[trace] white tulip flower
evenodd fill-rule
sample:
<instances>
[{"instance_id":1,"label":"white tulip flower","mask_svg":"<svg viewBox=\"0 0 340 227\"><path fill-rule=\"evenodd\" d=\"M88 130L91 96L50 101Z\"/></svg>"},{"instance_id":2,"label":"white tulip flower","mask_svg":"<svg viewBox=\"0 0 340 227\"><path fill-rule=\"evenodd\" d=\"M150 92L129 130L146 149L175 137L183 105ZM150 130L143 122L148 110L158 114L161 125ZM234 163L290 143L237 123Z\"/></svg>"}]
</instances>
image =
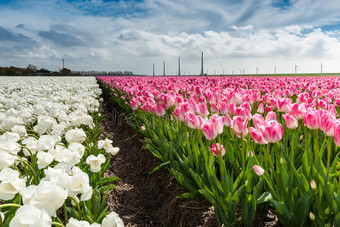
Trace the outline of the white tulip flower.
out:
<instances>
[{"instance_id":1,"label":"white tulip flower","mask_svg":"<svg viewBox=\"0 0 340 227\"><path fill-rule=\"evenodd\" d=\"M47 181L42 181L37 185L31 185L24 190L22 194L23 196L23 203L26 205L33 205L41 209L45 209L47 213L51 216L55 216L57 211L64 203L67 198L68 194L66 190L57 185L53 182Z\"/></svg>"},{"instance_id":2,"label":"white tulip flower","mask_svg":"<svg viewBox=\"0 0 340 227\"><path fill-rule=\"evenodd\" d=\"M84 129L72 129L68 131L67 131L65 135L65 139L70 143L75 142L81 143L85 141L86 137L86 135L84 131L82 130Z\"/></svg>"},{"instance_id":3,"label":"white tulip flower","mask_svg":"<svg viewBox=\"0 0 340 227\"><path fill-rule=\"evenodd\" d=\"M29 227L50 227L52 224L52 220L45 210L37 208L37 207L30 205L23 205L16 211L15 215L12 219L9 224L9 227L24 227L22 226Z\"/></svg>"},{"instance_id":4,"label":"white tulip flower","mask_svg":"<svg viewBox=\"0 0 340 227\"><path fill-rule=\"evenodd\" d=\"M122 220L118 215L117 213L113 212L109 213L111 214L105 215L107 216L103 219L102 223L102 227L124 227L124 224Z\"/></svg>"},{"instance_id":5,"label":"white tulip flower","mask_svg":"<svg viewBox=\"0 0 340 227\"><path fill-rule=\"evenodd\" d=\"M11 131L15 133L19 134L20 137L24 137L28 135L27 134L25 126L20 125L16 125L12 127Z\"/></svg>"},{"instance_id":6,"label":"white tulip flower","mask_svg":"<svg viewBox=\"0 0 340 227\"><path fill-rule=\"evenodd\" d=\"M48 153L43 151L39 151L37 154L37 160L38 168L41 169L45 168L46 167L51 163L52 163L53 159L53 156L52 155Z\"/></svg>"},{"instance_id":7,"label":"white tulip flower","mask_svg":"<svg viewBox=\"0 0 340 227\"><path fill-rule=\"evenodd\" d=\"M90 168L92 172L96 173L100 171L101 170L101 166L106 160L104 155L103 154L99 154L97 157L93 155L88 156L86 160L86 163L90 165Z\"/></svg>"},{"instance_id":8,"label":"white tulip flower","mask_svg":"<svg viewBox=\"0 0 340 227\"><path fill-rule=\"evenodd\" d=\"M9 140L1 141L0 139L0 151L2 151L13 154L17 154L20 150L20 145L18 143L11 141L7 141Z\"/></svg>"},{"instance_id":9,"label":"white tulip flower","mask_svg":"<svg viewBox=\"0 0 340 227\"><path fill-rule=\"evenodd\" d=\"M12 154L8 153L4 151L0 151L0 170L4 169L5 167L9 167L13 165L14 165L16 158L16 156Z\"/></svg>"},{"instance_id":10,"label":"white tulip flower","mask_svg":"<svg viewBox=\"0 0 340 227\"><path fill-rule=\"evenodd\" d=\"M25 186L25 180L20 178L19 177L19 172L15 170L6 167L0 171L0 182L1 180L0 187L0 199L5 200L10 200L14 198L16 194L20 193L24 190Z\"/></svg>"},{"instance_id":11,"label":"white tulip flower","mask_svg":"<svg viewBox=\"0 0 340 227\"><path fill-rule=\"evenodd\" d=\"M81 158L84 154L85 150L85 146L84 146L80 143L72 142L74 143L70 143L68 147L68 149L79 154Z\"/></svg>"},{"instance_id":12,"label":"white tulip flower","mask_svg":"<svg viewBox=\"0 0 340 227\"><path fill-rule=\"evenodd\" d=\"M99 227L102 225L95 223L91 224L86 221L80 221L76 219L72 218L70 218L68 224L67 222L66 227Z\"/></svg>"}]
</instances>

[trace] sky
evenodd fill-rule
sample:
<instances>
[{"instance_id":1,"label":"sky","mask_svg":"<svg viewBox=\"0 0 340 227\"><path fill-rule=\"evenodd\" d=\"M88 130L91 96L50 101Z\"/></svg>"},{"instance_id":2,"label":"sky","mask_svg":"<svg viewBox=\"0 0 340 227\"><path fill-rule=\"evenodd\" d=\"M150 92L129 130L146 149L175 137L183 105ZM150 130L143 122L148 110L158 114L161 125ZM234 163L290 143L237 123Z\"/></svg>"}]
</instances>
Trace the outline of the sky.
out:
<instances>
[{"instance_id":1,"label":"sky","mask_svg":"<svg viewBox=\"0 0 340 227\"><path fill-rule=\"evenodd\" d=\"M156 75L163 75L163 61L165 61L167 75L177 75L179 56L181 60L181 74L200 74L201 51L204 53L204 73L213 74L255 74L274 73L275 69L277 73L294 73L296 68L298 73L310 73L331 72L340 72L340 5L337 0L166 0L0 0L0 66L12 66L25 67L29 64L55 71L62 69L62 59L65 59L65 67L75 71L131 71L136 74L151 75L154 63Z\"/></svg>"}]
</instances>

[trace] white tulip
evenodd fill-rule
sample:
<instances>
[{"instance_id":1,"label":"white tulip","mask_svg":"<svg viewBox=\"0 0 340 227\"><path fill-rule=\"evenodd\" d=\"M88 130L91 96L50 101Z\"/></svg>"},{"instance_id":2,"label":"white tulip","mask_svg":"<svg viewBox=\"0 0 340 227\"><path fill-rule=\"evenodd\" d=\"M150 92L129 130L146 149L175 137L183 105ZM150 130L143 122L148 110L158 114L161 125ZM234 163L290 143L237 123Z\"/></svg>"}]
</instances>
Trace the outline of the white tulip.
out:
<instances>
[{"instance_id":1,"label":"white tulip","mask_svg":"<svg viewBox=\"0 0 340 227\"><path fill-rule=\"evenodd\" d=\"M37 154L37 160L38 168L41 169L45 168L46 167L51 163L52 163L53 159L53 156L52 155L48 153L43 151L39 151Z\"/></svg>"},{"instance_id":2,"label":"white tulip","mask_svg":"<svg viewBox=\"0 0 340 227\"><path fill-rule=\"evenodd\" d=\"M24 137L28 135L27 134L25 126L17 125L16 125L12 127L11 131L18 134L20 137Z\"/></svg>"},{"instance_id":3,"label":"white tulip","mask_svg":"<svg viewBox=\"0 0 340 227\"><path fill-rule=\"evenodd\" d=\"M112 147L109 149L105 151L108 153L109 153L114 156L115 155L119 152L120 148L118 147Z\"/></svg>"},{"instance_id":4,"label":"white tulip","mask_svg":"<svg viewBox=\"0 0 340 227\"><path fill-rule=\"evenodd\" d=\"M111 148L112 146L112 140L106 138L105 140L99 140L98 143L98 147L99 149L103 149L107 150Z\"/></svg>"},{"instance_id":5,"label":"white tulip","mask_svg":"<svg viewBox=\"0 0 340 227\"><path fill-rule=\"evenodd\" d=\"M68 224L67 222L66 227L99 227L102 225L95 223L91 224L86 221L80 221L76 219L72 218L70 218Z\"/></svg>"},{"instance_id":6,"label":"white tulip","mask_svg":"<svg viewBox=\"0 0 340 227\"><path fill-rule=\"evenodd\" d=\"M25 180L20 178L19 177L19 172L15 170L9 168L5 168L0 171L0 182L1 180L0 187L0 199L5 200L10 200L14 198L17 193L21 193L24 190L25 186Z\"/></svg>"},{"instance_id":7,"label":"white tulip","mask_svg":"<svg viewBox=\"0 0 340 227\"><path fill-rule=\"evenodd\" d=\"M50 150L50 149L54 148L56 141L54 137L50 135L41 135L39 139L36 143L36 150L39 151Z\"/></svg>"},{"instance_id":8,"label":"white tulip","mask_svg":"<svg viewBox=\"0 0 340 227\"><path fill-rule=\"evenodd\" d=\"M89 183L89 179L88 175L80 170L79 167L73 167L72 169L73 175L71 178L71 179L70 183L68 187L69 195L74 196L81 194L81 200L84 201L85 201L91 198L92 194L92 188Z\"/></svg>"},{"instance_id":9,"label":"white tulip","mask_svg":"<svg viewBox=\"0 0 340 227\"><path fill-rule=\"evenodd\" d=\"M66 190L57 185L53 182L47 181L41 181L38 186L32 185L28 187L24 190L22 194L24 199L23 198L23 203L26 205L33 205L39 208L44 209L45 209L47 213L51 216L55 216L56 215L56 211L63 205L68 195Z\"/></svg>"},{"instance_id":10,"label":"white tulip","mask_svg":"<svg viewBox=\"0 0 340 227\"><path fill-rule=\"evenodd\" d=\"M37 146L36 148L37 143L37 139L33 137L29 137L25 139L21 142L27 147L27 149L25 148L23 150L24 155L29 156L32 154L33 156L36 152ZM29 149L29 151L27 150L28 149Z\"/></svg>"},{"instance_id":11,"label":"white tulip","mask_svg":"<svg viewBox=\"0 0 340 227\"><path fill-rule=\"evenodd\" d=\"M33 128L35 132L41 134L45 133L48 129L51 129L54 122L52 118L48 116L43 115L39 115L41 116L38 116L38 124Z\"/></svg>"},{"instance_id":12,"label":"white tulip","mask_svg":"<svg viewBox=\"0 0 340 227\"><path fill-rule=\"evenodd\" d=\"M12 141L8 141L8 140L6 141L0 141L0 151L2 151L13 154L17 154L20 150L20 145L17 143Z\"/></svg>"},{"instance_id":13,"label":"white tulip","mask_svg":"<svg viewBox=\"0 0 340 227\"><path fill-rule=\"evenodd\" d=\"M60 152L55 153L53 156L56 161L63 163L68 164L73 166L79 163L82 157L78 152L75 152L68 149L65 149Z\"/></svg>"},{"instance_id":14,"label":"white tulip","mask_svg":"<svg viewBox=\"0 0 340 227\"><path fill-rule=\"evenodd\" d=\"M80 143L73 142L75 143L70 143L68 147L68 149L72 151L73 152L77 152L81 157L83 156L85 151L85 147Z\"/></svg>"},{"instance_id":15,"label":"white tulip","mask_svg":"<svg viewBox=\"0 0 340 227\"><path fill-rule=\"evenodd\" d=\"M16 211L15 215L12 219L9 224L9 227L24 227L22 226L29 227L50 227L52 224L52 220L45 210L37 208L37 207L29 205L23 205Z\"/></svg>"},{"instance_id":16,"label":"white tulip","mask_svg":"<svg viewBox=\"0 0 340 227\"><path fill-rule=\"evenodd\" d=\"M2 123L0 128L1 128L6 131L10 131L15 125L19 125L23 124L23 122L20 118L12 116L9 116L5 118Z\"/></svg>"},{"instance_id":17,"label":"white tulip","mask_svg":"<svg viewBox=\"0 0 340 227\"><path fill-rule=\"evenodd\" d=\"M117 213L113 212L112 212L106 216L103 220L102 223L102 227L124 227L124 224L122 220L118 215Z\"/></svg>"},{"instance_id":18,"label":"white tulip","mask_svg":"<svg viewBox=\"0 0 340 227\"><path fill-rule=\"evenodd\" d=\"M75 142L81 143L86 140L86 135L84 131L82 130L84 129L72 129L68 131L67 131L65 135L65 139L70 143Z\"/></svg>"},{"instance_id":19,"label":"white tulip","mask_svg":"<svg viewBox=\"0 0 340 227\"><path fill-rule=\"evenodd\" d=\"M97 157L93 155L88 156L86 160L86 163L90 165L90 168L92 172L96 173L100 171L101 169L101 165L106 162L104 161L106 160L104 155L103 154L99 154Z\"/></svg>"},{"instance_id":20,"label":"white tulip","mask_svg":"<svg viewBox=\"0 0 340 227\"><path fill-rule=\"evenodd\" d=\"M16 156L8 153L4 151L0 151L0 170L4 169L5 167L9 167L13 165L14 165L16 158Z\"/></svg>"}]
</instances>

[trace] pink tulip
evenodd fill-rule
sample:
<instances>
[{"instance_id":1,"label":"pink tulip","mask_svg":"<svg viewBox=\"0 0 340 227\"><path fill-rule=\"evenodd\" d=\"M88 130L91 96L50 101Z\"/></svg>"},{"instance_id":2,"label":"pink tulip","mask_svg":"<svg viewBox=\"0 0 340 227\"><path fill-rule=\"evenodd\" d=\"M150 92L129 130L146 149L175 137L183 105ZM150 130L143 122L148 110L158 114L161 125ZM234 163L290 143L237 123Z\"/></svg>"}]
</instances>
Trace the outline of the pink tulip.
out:
<instances>
[{"instance_id":1,"label":"pink tulip","mask_svg":"<svg viewBox=\"0 0 340 227\"><path fill-rule=\"evenodd\" d=\"M253 165L253 168L255 172L258 176L262 176L264 173L264 169L263 169L259 166L257 165Z\"/></svg>"},{"instance_id":2,"label":"pink tulip","mask_svg":"<svg viewBox=\"0 0 340 227\"><path fill-rule=\"evenodd\" d=\"M234 116L233 119L233 125L232 125L234 132L237 132L235 133L240 134L244 132L247 128L248 119L247 117L243 123L243 121L241 117L239 116Z\"/></svg>"},{"instance_id":3,"label":"pink tulip","mask_svg":"<svg viewBox=\"0 0 340 227\"><path fill-rule=\"evenodd\" d=\"M340 147L340 122L338 119L335 123L334 130L334 141L337 146Z\"/></svg>"},{"instance_id":4,"label":"pink tulip","mask_svg":"<svg viewBox=\"0 0 340 227\"><path fill-rule=\"evenodd\" d=\"M141 105L141 103L138 98L133 98L132 100L131 98L130 105L131 109L134 110L138 109Z\"/></svg>"},{"instance_id":5,"label":"pink tulip","mask_svg":"<svg viewBox=\"0 0 340 227\"><path fill-rule=\"evenodd\" d=\"M292 129L296 129L298 126L298 120L290 113L286 113L288 114L284 114L282 115L285 121L285 125L286 123L287 128Z\"/></svg>"},{"instance_id":6,"label":"pink tulip","mask_svg":"<svg viewBox=\"0 0 340 227\"><path fill-rule=\"evenodd\" d=\"M156 105L154 109L154 111L157 115L158 116L160 117L165 115L166 114L165 107L162 105Z\"/></svg>"},{"instance_id":7,"label":"pink tulip","mask_svg":"<svg viewBox=\"0 0 340 227\"><path fill-rule=\"evenodd\" d=\"M215 130L216 130L218 134L222 134L224 126L225 120L225 118L223 117L221 117L217 114L215 114L211 116L209 120L214 124Z\"/></svg>"},{"instance_id":8,"label":"pink tulip","mask_svg":"<svg viewBox=\"0 0 340 227\"><path fill-rule=\"evenodd\" d=\"M199 120L198 119L194 113L192 112L189 112L185 113L184 121L187 126L193 129L195 129L199 128L200 124Z\"/></svg>"},{"instance_id":9,"label":"pink tulip","mask_svg":"<svg viewBox=\"0 0 340 227\"><path fill-rule=\"evenodd\" d=\"M216 143L216 147L214 143L210 149L212 152L216 157L220 154L223 156L225 155L225 150L224 146L219 144L220 143ZM216 148L217 146L217 150Z\"/></svg>"},{"instance_id":10,"label":"pink tulip","mask_svg":"<svg viewBox=\"0 0 340 227\"><path fill-rule=\"evenodd\" d=\"M229 114L227 114L225 115L224 124L225 126L230 127L232 126L232 120Z\"/></svg>"},{"instance_id":11,"label":"pink tulip","mask_svg":"<svg viewBox=\"0 0 340 227\"><path fill-rule=\"evenodd\" d=\"M315 111L307 111L304 115L304 117L303 117L305 125L310 129L314 130L319 128L318 123L318 113Z\"/></svg>"},{"instance_id":12,"label":"pink tulip","mask_svg":"<svg viewBox=\"0 0 340 227\"><path fill-rule=\"evenodd\" d=\"M199 103L198 106L198 114L202 116L203 117L207 117L209 115L209 111L207 106L206 103Z\"/></svg>"},{"instance_id":13,"label":"pink tulip","mask_svg":"<svg viewBox=\"0 0 340 227\"><path fill-rule=\"evenodd\" d=\"M273 120L277 121L277 116L275 112L271 111L269 112L268 112L265 119L267 122Z\"/></svg>"},{"instance_id":14,"label":"pink tulip","mask_svg":"<svg viewBox=\"0 0 340 227\"><path fill-rule=\"evenodd\" d=\"M267 113L273 110L272 109L270 106L266 106L265 108L265 112Z\"/></svg>"},{"instance_id":15,"label":"pink tulip","mask_svg":"<svg viewBox=\"0 0 340 227\"><path fill-rule=\"evenodd\" d=\"M211 103L210 106L211 111L212 113L216 113L219 112L218 108L215 104Z\"/></svg>"},{"instance_id":16,"label":"pink tulip","mask_svg":"<svg viewBox=\"0 0 340 227\"><path fill-rule=\"evenodd\" d=\"M257 113L262 114L264 113L264 108L263 103L260 103L259 107L258 105Z\"/></svg>"},{"instance_id":17,"label":"pink tulip","mask_svg":"<svg viewBox=\"0 0 340 227\"><path fill-rule=\"evenodd\" d=\"M292 102L292 100L288 98L280 98L278 99L277 100L277 106L279 111L282 112L286 113L290 112L290 108L291 108L290 106Z\"/></svg>"},{"instance_id":18,"label":"pink tulip","mask_svg":"<svg viewBox=\"0 0 340 227\"><path fill-rule=\"evenodd\" d=\"M141 128L142 131L145 131L146 130L145 126L142 125Z\"/></svg>"},{"instance_id":19,"label":"pink tulip","mask_svg":"<svg viewBox=\"0 0 340 227\"><path fill-rule=\"evenodd\" d=\"M304 103L300 105L299 103L295 103L293 104L292 104L290 113L297 119L299 119L297 120L303 119L303 114L306 110L306 107Z\"/></svg>"},{"instance_id":20,"label":"pink tulip","mask_svg":"<svg viewBox=\"0 0 340 227\"><path fill-rule=\"evenodd\" d=\"M322 130L326 135L330 136L334 136L334 128L335 118L331 114L326 111L318 111L318 123L320 130Z\"/></svg>"},{"instance_id":21,"label":"pink tulip","mask_svg":"<svg viewBox=\"0 0 340 227\"><path fill-rule=\"evenodd\" d=\"M220 113L224 115L228 114L228 112L227 103L225 102L221 102L219 103L220 107Z\"/></svg>"},{"instance_id":22,"label":"pink tulip","mask_svg":"<svg viewBox=\"0 0 340 227\"><path fill-rule=\"evenodd\" d=\"M249 132L254 141L255 142L259 144L265 144L269 143L264 139L262 132L261 132L258 130L252 127L249 127Z\"/></svg>"},{"instance_id":23,"label":"pink tulip","mask_svg":"<svg viewBox=\"0 0 340 227\"><path fill-rule=\"evenodd\" d=\"M252 117L253 123L256 129L260 130L265 127L266 123L266 121L264 119L262 115L258 114L254 114Z\"/></svg>"},{"instance_id":24,"label":"pink tulip","mask_svg":"<svg viewBox=\"0 0 340 227\"><path fill-rule=\"evenodd\" d=\"M281 140L282 138L283 132L283 128L281 124L274 120L270 120L272 121L267 122L267 124L265 128L264 127L263 135L265 140L270 143L275 143Z\"/></svg>"},{"instance_id":25,"label":"pink tulip","mask_svg":"<svg viewBox=\"0 0 340 227\"><path fill-rule=\"evenodd\" d=\"M205 136L208 140L212 140L216 138L218 134L218 132L217 132L213 123L209 121L208 121L204 123L202 127L202 131Z\"/></svg>"}]
</instances>

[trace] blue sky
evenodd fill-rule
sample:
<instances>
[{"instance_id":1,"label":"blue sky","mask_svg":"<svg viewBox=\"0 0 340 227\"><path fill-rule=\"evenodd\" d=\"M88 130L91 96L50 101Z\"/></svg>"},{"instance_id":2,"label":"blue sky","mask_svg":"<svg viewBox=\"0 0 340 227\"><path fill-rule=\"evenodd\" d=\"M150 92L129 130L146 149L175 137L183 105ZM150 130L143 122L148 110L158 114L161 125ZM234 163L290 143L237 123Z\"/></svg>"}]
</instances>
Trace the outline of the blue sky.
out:
<instances>
[{"instance_id":1,"label":"blue sky","mask_svg":"<svg viewBox=\"0 0 340 227\"><path fill-rule=\"evenodd\" d=\"M340 72L340 4L335 0L256 0L139 0L133 1L111 0L0 0L0 66L16 66L25 67L29 64L33 64L40 68L55 70L62 68L62 59L65 59L65 66L73 70L120 71L129 70L139 74L152 74L152 63L155 63L156 74L162 74L163 59L166 61L166 74L177 74L177 59L181 56L181 74L198 74L200 69L200 53L204 51L205 61L205 72L212 74L230 73L239 74L244 69L246 73L255 73L257 67L259 73L273 73L276 66L278 73L294 73L294 65L298 65L298 72L320 72L321 63L325 72Z\"/></svg>"}]
</instances>

